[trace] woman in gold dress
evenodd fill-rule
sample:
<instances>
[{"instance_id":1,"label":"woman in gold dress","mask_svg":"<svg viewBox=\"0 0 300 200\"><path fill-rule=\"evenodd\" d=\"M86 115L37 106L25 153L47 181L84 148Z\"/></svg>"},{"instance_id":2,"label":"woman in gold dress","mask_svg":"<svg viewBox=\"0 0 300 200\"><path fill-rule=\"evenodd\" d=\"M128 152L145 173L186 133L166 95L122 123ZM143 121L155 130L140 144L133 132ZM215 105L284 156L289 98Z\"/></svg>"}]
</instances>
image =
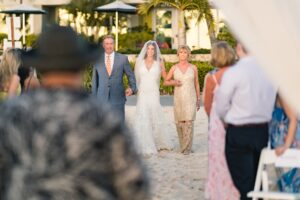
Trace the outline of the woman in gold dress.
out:
<instances>
[{"instance_id":1,"label":"woman in gold dress","mask_svg":"<svg viewBox=\"0 0 300 200\"><path fill-rule=\"evenodd\" d=\"M192 64L188 61L191 54L191 49L186 45L178 47L177 54L180 61L172 67L169 72L165 81L165 85L170 85L175 86L174 95L174 114L177 131L179 139L181 153L186 154L191 153L193 138L193 123L195 119L196 113L200 107L200 87L198 79L198 71L195 65Z\"/></svg>"}]
</instances>

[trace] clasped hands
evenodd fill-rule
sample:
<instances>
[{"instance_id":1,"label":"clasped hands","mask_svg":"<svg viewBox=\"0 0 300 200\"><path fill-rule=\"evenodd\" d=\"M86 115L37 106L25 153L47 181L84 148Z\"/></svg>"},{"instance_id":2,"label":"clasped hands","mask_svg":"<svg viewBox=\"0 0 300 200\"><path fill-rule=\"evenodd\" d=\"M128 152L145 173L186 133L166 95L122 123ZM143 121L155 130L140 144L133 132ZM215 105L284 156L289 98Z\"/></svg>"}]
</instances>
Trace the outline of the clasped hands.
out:
<instances>
[{"instance_id":1,"label":"clasped hands","mask_svg":"<svg viewBox=\"0 0 300 200\"><path fill-rule=\"evenodd\" d=\"M132 89L131 88L127 88L125 92L126 97L127 96L131 96L133 93Z\"/></svg>"},{"instance_id":2,"label":"clasped hands","mask_svg":"<svg viewBox=\"0 0 300 200\"><path fill-rule=\"evenodd\" d=\"M182 85L181 81L179 80L174 80L174 86L179 87Z\"/></svg>"}]
</instances>

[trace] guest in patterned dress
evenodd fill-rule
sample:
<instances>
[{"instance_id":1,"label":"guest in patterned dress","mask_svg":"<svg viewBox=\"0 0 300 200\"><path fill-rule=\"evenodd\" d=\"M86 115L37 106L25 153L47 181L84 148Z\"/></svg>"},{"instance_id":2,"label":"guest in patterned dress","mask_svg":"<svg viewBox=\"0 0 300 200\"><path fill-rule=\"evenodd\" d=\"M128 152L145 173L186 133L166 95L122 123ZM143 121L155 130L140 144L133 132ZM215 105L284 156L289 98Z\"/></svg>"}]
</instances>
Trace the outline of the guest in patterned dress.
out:
<instances>
[{"instance_id":1,"label":"guest in patterned dress","mask_svg":"<svg viewBox=\"0 0 300 200\"><path fill-rule=\"evenodd\" d=\"M87 43L81 38L69 27L61 27L57 25L53 25L43 32L39 39L37 48L24 53L23 57L25 66L35 66L42 76L42 87L36 90L29 91L23 95L8 102L3 103L0 108L0 200L31 200L35 199L44 200L114 200L118 199L129 200L135 200L148 199L148 182L146 178L139 158L133 149L129 132L125 125L105 107L101 105L98 101L82 90L84 65L96 60L100 54L97 48Z\"/></svg>"},{"instance_id":2,"label":"guest in patterned dress","mask_svg":"<svg viewBox=\"0 0 300 200\"><path fill-rule=\"evenodd\" d=\"M283 154L287 148L300 148L300 122L297 118L296 114L294 112L284 100L278 95L276 99L274 110L272 114L272 119L269 125L270 144L272 149L275 149L275 151L278 156ZM277 183L280 191L289 192L300 193L300 171L296 168L290 169L292 170L278 169L277 172L279 178Z\"/></svg>"},{"instance_id":3,"label":"guest in patterned dress","mask_svg":"<svg viewBox=\"0 0 300 200\"><path fill-rule=\"evenodd\" d=\"M36 89L40 87L40 82L36 75L35 70L31 67L25 67L21 65L19 68L18 72L19 78L20 76L21 92L23 93L33 89Z\"/></svg>"},{"instance_id":4,"label":"guest in patterned dress","mask_svg":"<svg viewBox=\"0 0 300 200\"><path fill-rule=\"evenodd\" d=\"M165 81L165 85L171 85L175 86L174 95L174 113L176 126L179 139L181 153L186 154L191 153L193 140L193 123L195 119L196 111L200 110L200 87L198 79L198 70L195 66L188 62L188 60L191 54L190 48L186 45L178 47L177 54L179 59L179 63L174 65L170 70Z\"/></svg>"},{"instance_id":5,"label":"guest in patterned dress","mask_svg":"<svg viewBox=\"0 0 300 200\"><path fill-rule=\"evenodd\" d=\"M225 154L225 130L222 122L217 115L215 109L214 93L218 88L222 77L224 73L230 66L234 64L235 60L235 54L233 49L225 42L218 42L213 46L211 54L211 64L218 69L213 71L206 75L205 81L204 92L204 107L206 112L210 119L209 122L208 145L208 173L205 191L205 198L212 200L239 200L239 193L235 187L231 178L227 164Z\"/></svg>"}]
</instances>

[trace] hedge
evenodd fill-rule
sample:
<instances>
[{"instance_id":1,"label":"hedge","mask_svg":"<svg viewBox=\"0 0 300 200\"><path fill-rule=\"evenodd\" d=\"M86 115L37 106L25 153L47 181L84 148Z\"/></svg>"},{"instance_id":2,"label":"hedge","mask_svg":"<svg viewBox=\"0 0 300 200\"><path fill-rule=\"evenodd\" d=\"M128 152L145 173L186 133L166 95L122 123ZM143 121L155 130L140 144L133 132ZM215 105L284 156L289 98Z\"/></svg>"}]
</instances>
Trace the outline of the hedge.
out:
<instances>
[{"instance_id":1,"label":"hedge","mask_svg":"<svg viewBox=\"0 0 300 200\"><path fill-rule=\"evenodd\" d=\"M32 34L28 34L27 36L26 34L26 46L29 47L33 47L35 44L39 36L39 35Z\"/></svg>"},{"instance_id":2,"label":"hedge","mask_svg":"<svg viewBox=\"0 0 300 200\"><path fill-rule=\"evenodd\" d=\"M202 91L204 83L204 78L207 73L212 70L213 70L213 67L208 62L192 61L191 63L197 66L198 70L198 75L200 87L201 91ZM84 77L84 86L86 90L90 92L91 90L92 69L92 66L90 66L86 69ZM173 93L174 87L168 86L163 86L163 80L161 80L160 89L160 93L163 94L167 94L172 95ZM169 71L170 69L175 63L171 63L167 62L168 63L165 63L166 70ZM125 75L123 78L125 87L127 87L128 83L127 77ZM134 63L130 63L132 68L133 70L134 68Z\"/></svg>"},{"instance_id":3,"label":"hedge","mask_svg":"<svg viewBox=\"0 0 300 200\"><path fill-rule=\"evenodd\" d=\"M141 50L140 48L121 48L123 49L119 49L118 52L124 54L138 54L142 51ZM210 49L196 49L191 51L192 54L210 54ZM177 49L160 49L162 55L163 54L177 54Z\"/></svg>"},{"instance_id":4,"label":"hedge","mask_svg":"<svg viewBox=\"0 0 300 200\"><path fill-rule=\"evenodd\" d=\"M6 33L0 33L0 49L4 48L3 47L3 40L8 37Z\"/></svg>"}]
</instances>

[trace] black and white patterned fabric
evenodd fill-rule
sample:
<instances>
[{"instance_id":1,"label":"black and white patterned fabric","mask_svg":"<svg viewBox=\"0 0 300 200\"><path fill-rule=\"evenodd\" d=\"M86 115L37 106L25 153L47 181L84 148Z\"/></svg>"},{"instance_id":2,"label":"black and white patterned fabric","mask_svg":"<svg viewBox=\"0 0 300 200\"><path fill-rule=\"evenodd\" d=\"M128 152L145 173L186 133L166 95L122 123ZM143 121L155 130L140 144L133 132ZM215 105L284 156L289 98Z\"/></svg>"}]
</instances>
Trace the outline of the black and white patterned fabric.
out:
<instances>
[{"instance_id":1,"label":"black and white patterned fabric","mask_svg":"<svg viewBox=\"0 0 300 200\"><path fill-rule=\"evenodd\" d=\"M148 182L140 160L134 150L129 132L120 120L87 94L76 91L61 89L51 90L39 89L10 100L0 105L0 200L106 200L114 199L135 200L141 200L148 199Z\"/></svg>"}]
</instances>

